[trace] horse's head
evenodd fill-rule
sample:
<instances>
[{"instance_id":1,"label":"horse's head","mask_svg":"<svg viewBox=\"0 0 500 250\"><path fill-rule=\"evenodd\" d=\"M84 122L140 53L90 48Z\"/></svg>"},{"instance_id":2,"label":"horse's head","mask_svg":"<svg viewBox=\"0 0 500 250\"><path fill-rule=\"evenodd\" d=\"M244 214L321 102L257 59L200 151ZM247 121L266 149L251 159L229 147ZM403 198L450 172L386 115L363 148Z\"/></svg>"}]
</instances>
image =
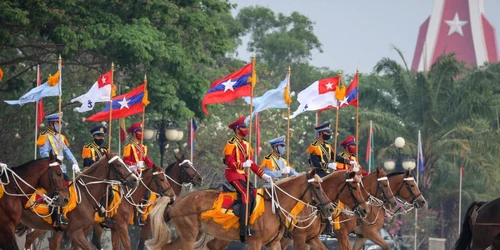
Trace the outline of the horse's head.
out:
<instances>
[{"instance_id":1,"label":"horse's head","mask_svg":"<svg viewBox=\"0 0 500 250\"><path fill-rule=\"evenodd\" d=\"M362 178L364 186L368 191L372 195L378 199L382 199L383 204L388 202L391 206L397 206L397 201L391 190L389 181L386 172L380 168L375 169L377 170Z\"/></svg>"},{"instance_id":2,"label":"horse's head","mask_svg":"<svg viewBox=\"0 0 500 250\"><path fill-rule=\"evenodd\" d=\"M143 174L143 176L146 187L159 194L162 196L166 196L170 197L173 202L175 195L175 194L167 179L164 174L164 170L161 168L155 165L153 165L153 167L145 170Z\"/></svg>"},{"instance_id":3,"label":"horse's head","mask_svg":"<svg viewBox=\"0 0 500 250\"><path fill-rule=\"evenodd\" d=\"M406 171L408 172L402 173L398 173L390 175L391 183L391 188L393 192L396 191L395 194L408 202L413 205L417 208L421 208L425 206L426 202L425 198L422 195L414 178L411 174L410 170Z\"/></svg>"},{"instance_id":4,"label":"horse's head","mask_svg":"<svg viewBox=\"0 0 500 250\"><path fill-rule=\"evenodd\" d=\"M108 161L106 162L109 166L109 179L111 179L119 181L123 184L131 188L136 188L139 182L138 178L128 167L118 155L114 153L107 152L105 157L102 158L98 161L105 164L100 161Z\"/></svg>"},{"instance_id":5,"label":"horse's head","mask_svg":"<svg viewBox=\"0 0 500 250\"><path fill-rule=\"evenodd\" d=\"M69 193L64 176L61 167L62 163L50 150L48 161L42 161L41 163L49 165L48 167L41 176L40 181L40 187L44 188L48 193L50 197L57 197L54 204L56 206L66 205L69 201ZM37 171L32 171L32 173L37 173Z\"/></svg>"},{"instance_id":6,"label":"horse's head","mask_svg":"<svg viewBox=\"0 0 500 250\"><path fill-rule=\"evenodd\" d=\"M334 207L332 203L324 191L321 185L322 181L321 177L316 174L316 169L313 168L310 173L306 173L307 184L308 185L306 190L302 196L304 197L298 199L303 200L311 200L311 204L317 207L320 212L323 221L327 221L332 215L334 211ZM308 188L310 192L306 192Z\"/></svg>"},{"instance_id":7,"label":"horse's head","mask_svg":"<svg viewBox=\"0 0 500 250\"><path fill-rule=\"evenodd\" d=\"M362 181L360 176L355 172L346 172L341 179L344 183L338 192L338 199L347 205L352 208L356 215L363 218L366 217L369 212L369 207L368 207L361 191L360 184Z\"/></svg>"},{"instance_id":8,"label":"horse's head","mask_svg":"<svg viewBox=\"0 0 500 250\"><path fill-rule=\"evenodd\" d=\"M173 163L174 165L171 164L165 171L166 174L170 176L168 171L175 171L176 168L180 171L179 175L180 181L181 184L186 183L190 183L194 185L196 187L198 187L202 185L202 177L197 171L190 160L186 159L184 155L181 155L180 157L176 154L174 154L175 158L176 158L176 162Z\"/></svg>"}]
</instances>

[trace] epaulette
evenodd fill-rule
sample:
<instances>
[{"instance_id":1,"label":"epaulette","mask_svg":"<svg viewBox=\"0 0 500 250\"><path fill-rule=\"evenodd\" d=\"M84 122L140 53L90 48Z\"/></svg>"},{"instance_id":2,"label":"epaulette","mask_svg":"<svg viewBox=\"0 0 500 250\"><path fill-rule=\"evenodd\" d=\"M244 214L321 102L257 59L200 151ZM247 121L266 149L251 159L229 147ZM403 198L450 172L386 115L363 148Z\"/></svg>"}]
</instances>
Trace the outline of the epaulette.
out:
<instances>
[{"instance_id":1,"label":"epaulette","mask_svg":"<svg viewBox=\"0 0 500 250\"><path fill-rule=\"evenodd\" d=\"M61 135L63 139L63 140L67 147L69 147L69 142L64 135Z\"/></svg>"},{"instance_id":2,"label":"epaulette","mask_svg":"<svg viewBox=\"0 0 500 250\"><path fill-rule=\"evenodd\" d=\"M91 148L92 143L87 143L89 144L85 144L84 147L87 148Z\"/></svg>"},{"instance_id":3,"label":"epaulette","mask_svg":"<svg viewBox=\"0 0 500 250\"><path fill-rule=\"evenodd\" d=\"M88 148L89 144L88 144L86 145L82 148L82 157L83 159L87 158L91 158L92 156L91 151L92 153L92 149L89 146Z\"/></svg>"},{"instance_id":4,"label":"epaulette","mask_svg":"<svg viewBox=\"0 0 500 250\"><path fill-rule=\"evenodd\" d=\"M265 156L265 159L271 159L272 158L272 154L267 154L269 155Z\"/></svg>"},{"instance_id":5,"label":"epaulette","mask_svg":"<svg viewBox=\"0 0 500 250\"><path fill-rule=\"evenodd\" d=\"M123 153L123 157L127 157L130 156L131 152L131 144L129 143L130 144L126 144L124 147Z\"/></svg>"},{"instance_id":6,"label":"epaulette","mask_svg":"<svg viewBox=\"0 0 500 250\"><path fill-rule=\"evenodd\" d=\"M43 146L46 142L46 137L45 132L42 132L38 138L36 144L39 146Z\"/></svg>"}]
</instances>

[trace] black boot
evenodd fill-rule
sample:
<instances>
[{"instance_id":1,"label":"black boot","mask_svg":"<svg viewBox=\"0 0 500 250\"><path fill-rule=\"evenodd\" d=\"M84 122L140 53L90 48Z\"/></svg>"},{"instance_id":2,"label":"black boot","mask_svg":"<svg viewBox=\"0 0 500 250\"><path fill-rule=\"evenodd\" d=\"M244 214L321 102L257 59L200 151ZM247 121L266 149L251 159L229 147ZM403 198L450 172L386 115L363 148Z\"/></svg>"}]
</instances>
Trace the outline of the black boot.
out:
<instances>
[{"instance_id":1,"label":"black boot","mask_svg":"<svg viewBox=\"0 0 500 250\"><path fill-rule=\"evenodd\" d=\"M256 232L250 228L250 225L246 225L245 227L246 211L246 205L244 204L240 204L239 209L239 213L240 233L240 241L244 243L246 241L245 238L247 236L251 236L255 234ZM249 205L249 211L251 207Z\"/></svg>"},{"instance_id":2,"label":"black boot","mask_svg":"<svg viewBox=\"0 0 500 250\"><path fill-rule=\"evenodd\" d=\"M335 239L336 236L334 232L334 229L332 224L328 222L327 221L326 226L322 234L327 235L331 237L334 237Z\"/></svg>"},{"instance_id":3,"label":"black boot","mask_svg":"<svg viewBox=\"0 0 500 250\"><path fill-rule=\"evenodd\" d=\"M106 204L106 192L103 196L100 201L100 203L101 207L98 210L98 215L103 218L104 218L104 221L100 223L101 227L105 229L111 229L115 223L116 222L112 219L106 216L107 215L105 211L112 201L113 197L113 191L111 187L109 187L108 194L108 204Z\"/></svg>"}]
</instances>

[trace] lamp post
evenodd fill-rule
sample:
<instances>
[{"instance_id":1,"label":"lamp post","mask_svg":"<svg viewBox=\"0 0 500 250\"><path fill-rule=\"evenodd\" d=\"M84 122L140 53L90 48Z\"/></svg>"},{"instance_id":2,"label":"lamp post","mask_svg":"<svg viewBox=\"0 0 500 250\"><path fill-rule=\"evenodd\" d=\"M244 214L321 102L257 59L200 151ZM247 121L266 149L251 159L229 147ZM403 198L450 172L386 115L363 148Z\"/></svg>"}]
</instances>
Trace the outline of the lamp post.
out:
<instances>
[{"instance_id":1,"label":"lamp post","mask_svg":"<svg viewBox=\"0 0 500 250\"><path fill-rule=\"evenodd\" d=\"M179 127L178 122L166 119L162 113L162 120L150 120L147 127L146 127L144 135L144 139L150 140L151 139L157 140L160 148L160 156L161 158L160 165L163 169L164 165L164 156L166 147L168 141L178 141L182 140L183 136L183 131Z\"/></svg>"},{"instance_id":2,"label":"lamp post","mask_svg":"<svg viewBox=\"0 0 500 250\"><path fill-rule=\"evenodd\" d=\"M401 152L405 145L405 139L401 137L397 137L394 142L394 145L397 149L397 154L386 160L385 160L384 164L384 168L389 171L403 172L404 171L409 170L413 170L416 166L416 161L408 157L401 153Z\"/></svg>"}]
</instances>

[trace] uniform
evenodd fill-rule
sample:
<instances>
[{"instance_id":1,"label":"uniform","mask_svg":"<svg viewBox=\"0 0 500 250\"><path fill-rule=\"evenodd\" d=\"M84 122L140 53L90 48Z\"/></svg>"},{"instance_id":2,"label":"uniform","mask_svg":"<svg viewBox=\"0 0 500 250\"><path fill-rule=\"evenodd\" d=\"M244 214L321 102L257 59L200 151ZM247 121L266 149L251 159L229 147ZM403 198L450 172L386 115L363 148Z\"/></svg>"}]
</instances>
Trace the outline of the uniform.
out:
<instances>
[{"instance_id":1,"label":"uniform","mask_svg":"<svg viewBox=\"0 0 500 250\"><path fill-rule=\"evenodd\" d=\"M85 145L82 150L83 167L86 168L90 167L90 166L96 162L103 156L108 152L107 148L100 145L94 140L94 141L90 143ZM93 135L103 135L107 132L107 128L101 125L96 127L89 131Z\"/></svg>"},{"instance_id":2,"label":"uniform","mask_svg":"<svg viewBox=\"0 0 500 250\"><path fill-rule=\"evenodd\" d=\"M316 141L311 144L306 151L310 156L309 161L312 166L316 168L316 172L320 177L324 177L330 173L329 164L333 162L335 154L332 146L325 141L318 138ZM316 132L327 131L331 132L331 129L329 127L330 123L326 123L315 128Z\"/></svg>"},{"instance_id":3,"label":"uniform","mask_svg":"<svg viewBox=\"0 0 500 250\"><path fill-rule=\"evenodd\" d=\"M344 152L339 153L336 158L337 164L337 170L345 170L354 171L354 166L350 163L355 162L354 165L357 165L363 176L367 176L368 172L363 170L362 169L354 155L355 153L350 152L350 150L349 146L352 145L356 145L355 138L353 135L351 135L345 139L340 145L340 146L344 147Z\"/></svg>"},{"instance_id":4,"label":"uniform","mask_svg":"<svg viewBox=\"0 0 500 250\"><path fill-rule=\"evenodd\" d=\"M129 143L125 145L123 155L123 160L127 165L132 166L137 166L138 162L143 162L146 166L151 168L154 164L152 160L148 157L148 150L147 146L143 145L139 139L134 136ZM142 131L142 122L137 122L127 129L128 133L132 133L136 131Z\"/></svg>"},{"instance_id":5,"label":"uniform","mask_svg":"<svg viewBox=\"0 0 500 250\"><path fill-rule=\"evenodd\" d=\"M280 156L285 152L280 153L273 149L272 153L265 156L260 165L261 169L263 169L264 173L272 177L274 181L279 181L282 176L285 169L289 165L286 159ZM279 145L285 145L284 136L282 136L269 141L270 146L274 148L274 146ZM291 167L289 175L297 175L298 173ZM263 186L270 186L267 183Z\"/></svg>"},{"instance_id":6,"label":"uniform","mask_svg":"<svg viewBox=\"0 0 500 250\"><path fill-rule=\"evenodd\" d=\"M73 163L73 165L78 165L77 161L69 148L69 143L65 136L61 134L61 136L54 128L50 127L41 133L37 140L37 144L40 148L39 147L40 156L43 158L48 157L51 150L56 156L64 155L65 158ZM59 121L59 114L55 113L45 117L48 122L55 122ZM67 172L66 166L64 163L61 167L64 174L68 173Z\"/></svg>"}]
</instances>

